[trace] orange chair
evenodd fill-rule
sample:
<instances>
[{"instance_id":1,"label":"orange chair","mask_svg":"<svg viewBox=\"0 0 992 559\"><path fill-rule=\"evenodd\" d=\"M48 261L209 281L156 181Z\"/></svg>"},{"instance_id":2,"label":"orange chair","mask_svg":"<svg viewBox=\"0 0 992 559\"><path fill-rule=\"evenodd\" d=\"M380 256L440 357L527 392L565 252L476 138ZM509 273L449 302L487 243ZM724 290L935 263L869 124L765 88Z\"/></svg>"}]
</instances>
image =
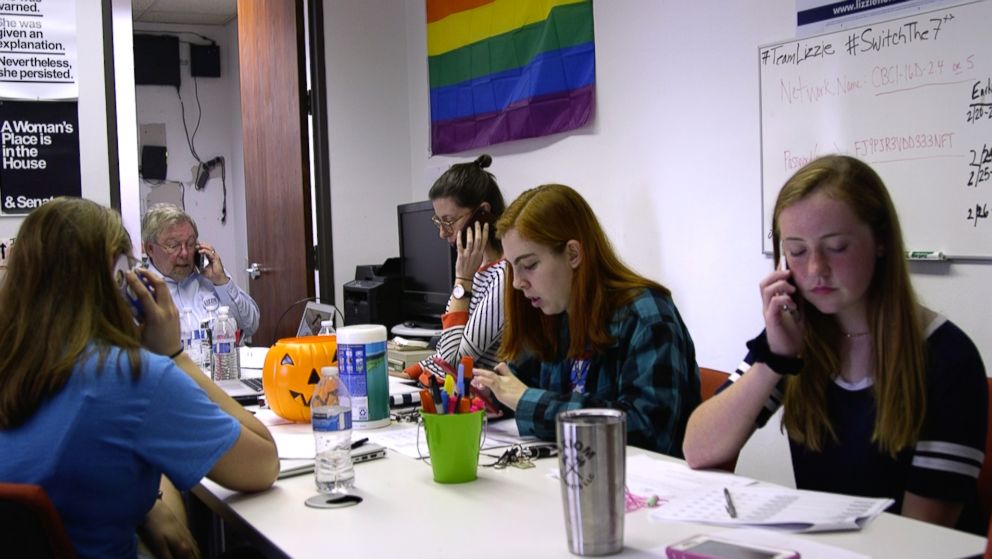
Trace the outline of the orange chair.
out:
<instances>
[{"instance_id":1,"label":"orange chair","mask_svg":"<svg viewBox=\"0 0 992 559\"><path fill-rule=\"evenodd\" d=\"M715 394L717 389L724 384L729 377L729 373L707 368L700 367L700 387L701 397L704 402ZM733 473L735 470L738 456L716 467L718 469Z\"/></svg>"},{"instance_id":2,"label":"orange chair","mask_svg":"<svg viewBox=\"0 0 992 559\"><path fill-rule=\"evenodd\" d=\"M977 483L979 504L983 517L984 523L989 524L992 520L992 378L988 378L987 383L990 404L989 411L989 421L987 429L984 460L979 475ZM986 557L992 559L992 555L987 552Z\"/></svg>"},{"instance_id":3,"label":"orange chair","mask_svg":"<svg viewBox=\"0 0 992 559\"><path fill-rule=\"evenodd\" d=\"M24 558L49 558L53 559L74 558L76 554L66 532L61 518L43 488L36 485L9 483L0 483L0 539L3 543L3 552L5 556Z\"/></svg>"}]
</instances>

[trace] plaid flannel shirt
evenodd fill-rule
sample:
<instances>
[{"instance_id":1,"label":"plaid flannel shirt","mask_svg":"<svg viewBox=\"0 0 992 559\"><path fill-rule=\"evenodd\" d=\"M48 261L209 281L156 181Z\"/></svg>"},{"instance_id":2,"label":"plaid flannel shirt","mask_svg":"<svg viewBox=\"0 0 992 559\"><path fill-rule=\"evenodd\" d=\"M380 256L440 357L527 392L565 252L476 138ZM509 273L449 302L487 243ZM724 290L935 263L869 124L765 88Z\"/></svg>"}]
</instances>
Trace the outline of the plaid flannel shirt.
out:
<instances>
[{"instance_id":1,"label":"plaid flannel shirt","mask_svg":"<svg viewBox=\"0 0 992 559\"><path fill-rule=\"evenodd\" d=\"M572 393L570 383L571 360L564 356L568 343L568 320L563 316L560 340L561 358L552 362L542 362L534 355L525 356L509 365L517 377L529 387L520 398L515 415L520 433L550 440L556 439L556 415L562 411L596 407L617 409L626 412L628 444L678 457L682 456L682 444L689 415L700 401L700 383L693 342L672 300L661 294L646 290L626 306L616 311L610 325L610 332L615 341L611 346L592 355L583 393Z\"/></svg>"}]
</instances>

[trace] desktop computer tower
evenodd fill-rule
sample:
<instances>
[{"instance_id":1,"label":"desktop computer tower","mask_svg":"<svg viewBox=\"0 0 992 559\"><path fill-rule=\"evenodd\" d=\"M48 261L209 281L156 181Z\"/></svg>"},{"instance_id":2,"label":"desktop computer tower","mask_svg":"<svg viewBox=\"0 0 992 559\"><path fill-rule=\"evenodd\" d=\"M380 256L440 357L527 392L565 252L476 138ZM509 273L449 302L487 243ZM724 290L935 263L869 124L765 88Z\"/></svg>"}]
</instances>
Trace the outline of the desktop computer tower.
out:
<instances>
[{"instance_id":1,"label":"desktop computer tower","mask_svg":"<svg viewBox=\"0 0 992 559\"><path fill-rule=\"evenodd\" d=\"M365 265L356 267L356 279L344 284L344 309L345 325L362 324L382 324L388 329L402 321L399 311L400 307L400 277L389 273L393 270L389 260L381 266Z\"/></svg>"}]
</instances>

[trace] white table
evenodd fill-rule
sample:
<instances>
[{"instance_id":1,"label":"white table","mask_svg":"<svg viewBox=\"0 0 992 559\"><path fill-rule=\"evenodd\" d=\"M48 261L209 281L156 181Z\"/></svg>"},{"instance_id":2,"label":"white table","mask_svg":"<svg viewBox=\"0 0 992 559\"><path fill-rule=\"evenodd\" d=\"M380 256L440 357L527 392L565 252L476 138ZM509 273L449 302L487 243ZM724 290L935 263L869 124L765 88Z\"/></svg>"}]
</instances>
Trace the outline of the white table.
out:
<instances>
[{"instance_id":1,"label":"white table","mask_svg":"<svg viewBox=\"0 0 992 559\"><path fill-rule=\"evenodd\" d=\"M558 466L555 458L539 460L535 468L524 470L511 467L503 470L480 467L478 480L466 484L445 485L434 483L429 465L392 452L386 458L356 465L356 492L364 501L356 506L340 509L311 509L303 502L316 493L312 474L278 481L272 489L258 494L237 494L206 480L193 490L196 497L227 522L252 528L268 552L298 558L316 557L491 558L573 557L568 550L558 481L546 477L549 470ZM986 546L984 538L885 513L861 531L798 536L880 558L947 558L980 555ZM624 556L652 555L666 545L695 534L717 532L726 528L694 524L671 524L650 521L648 509L626 515ZM627 456L646 451L630 447ZM328 548L314 547L322 539ZM278 437L279 426L271 428ZM483 456L480 463L493 461Z\"/></svg>"}]
</instances>

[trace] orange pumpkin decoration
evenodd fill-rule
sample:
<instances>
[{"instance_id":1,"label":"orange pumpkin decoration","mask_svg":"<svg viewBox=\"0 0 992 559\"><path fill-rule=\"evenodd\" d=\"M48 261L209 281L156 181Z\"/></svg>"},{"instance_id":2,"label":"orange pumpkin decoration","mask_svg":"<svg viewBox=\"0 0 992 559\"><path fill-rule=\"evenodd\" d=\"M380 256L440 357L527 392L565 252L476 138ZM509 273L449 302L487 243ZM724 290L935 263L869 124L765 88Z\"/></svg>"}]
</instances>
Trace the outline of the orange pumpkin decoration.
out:
<instances>
[{"instance_id":1,"label":"orange pumpkin decoration","mask_svg":"<svg viewBox=\"0 0 992 559\"><path fill-rule=\"evenodd\" d=\"M280 417L295 422L310 422L310 402L314 389L320 378L320 369L325 366L336 365L336 336L311 336L279 339L267 352L262 375L263 388L268 406Z\"/></svg>"}]
</instances>

